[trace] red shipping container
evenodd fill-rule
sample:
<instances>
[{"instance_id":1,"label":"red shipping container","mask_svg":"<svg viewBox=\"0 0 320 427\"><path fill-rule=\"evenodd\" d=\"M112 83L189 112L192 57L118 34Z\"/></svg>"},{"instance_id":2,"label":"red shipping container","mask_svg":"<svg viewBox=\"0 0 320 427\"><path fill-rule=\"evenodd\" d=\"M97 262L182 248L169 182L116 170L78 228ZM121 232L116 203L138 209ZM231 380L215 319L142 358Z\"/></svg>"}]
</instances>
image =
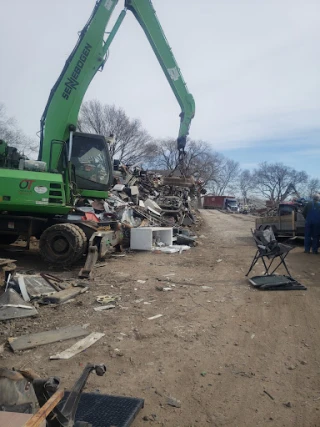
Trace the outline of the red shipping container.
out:
<instances>
[{"instance_id":1,"label":"red shipping container","mask_svg":"<svg viewBox=\"0 0 320 427\"><path fill-rule=\"evenodd\" d=\"M223 209L226 207L225 204L226 200L233 200L234 202L235 198L232 196L219 196L208 195L204 196L203 204L203 208L208 209Z\"/></svg>"}]
</instances>

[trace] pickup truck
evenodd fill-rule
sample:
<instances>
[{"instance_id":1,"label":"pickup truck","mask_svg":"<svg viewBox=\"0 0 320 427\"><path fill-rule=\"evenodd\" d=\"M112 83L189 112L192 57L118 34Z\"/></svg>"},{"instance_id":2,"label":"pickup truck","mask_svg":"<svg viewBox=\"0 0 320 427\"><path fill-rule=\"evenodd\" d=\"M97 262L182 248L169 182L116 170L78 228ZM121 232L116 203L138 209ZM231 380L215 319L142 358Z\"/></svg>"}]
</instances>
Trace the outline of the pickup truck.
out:
<instances>
[{"instance_id":1,"label":"pickup truck","mask_svg":"<svg viewBox=\"0 0 320 427\"><path fill-rule=\"evenodd\" d=\"M269 216L256 218L255 225L256 230L263 230L268 227L272 227L275 236L287 236L291 237L300 236L304 236L305 220L302 214L298 209L298 206L294 203L287 202L285 203L280 203L278 209L276 216Z\"/></svg>"}]
</instances>

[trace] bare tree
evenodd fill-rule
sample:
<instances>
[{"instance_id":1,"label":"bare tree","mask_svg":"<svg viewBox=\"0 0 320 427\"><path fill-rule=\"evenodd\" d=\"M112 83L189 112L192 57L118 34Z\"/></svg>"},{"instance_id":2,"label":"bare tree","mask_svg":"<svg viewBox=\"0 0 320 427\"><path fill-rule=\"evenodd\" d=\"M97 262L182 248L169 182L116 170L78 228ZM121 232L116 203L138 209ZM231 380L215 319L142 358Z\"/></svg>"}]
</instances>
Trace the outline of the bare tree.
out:
<instances>
[{"instance_id":1,"label":"bare tree","mask_svg":"<svg viewBox=\"0 0 320 427\"><path fill-rule=\"evenodd\" d=\"M246 169L246 170L241 171L240 175L239 176L239 189L242 196L245 204L248 203L248 195L250 191L254 188L254 183L252 179L252 175L250 171Z\"/></svg>"},{"instance_id":2,"label":"bare tree","mask_svg":"<svg viewBox=\"0 0 320 427\"><path fill-rule=\"evenodd\" d=\"M253 179L255 187L260 194L274 202L281 201L290 183L291 184L296 187L307 182L308 177L305 171L297 171L294 169L284 165L281 163L276 163L270 164L266 162L262 162L253 174Z\"/></svg>"},{"instance_id":3,"label":"bare tree","mask_svg":"<svg viewBox=\"0 0 320 427\"><path fill-rule=\"evenodd\" d=\"M130 164L151 159L155 152L155 145L151 137L143 128L139 120L135 119L130 119L122 108L118 108L113 105L104 105L100 102L96 100L92 100L84 103L82 106L78 123L79 131L99 134L108 137L112 134L115 136L115 143L111 145L110 150L111 156L116 158L125 163Z\"/></svg>"},{"instance_id":4,"label":"bare tree","mask_svg":"<svg viewBox=\"0 0 320 427\"><path fill-rule=\"evenodd\" d=\"M320 191L320 180L317 178L313 178L309 177L307 182L304 183L298 186L298 190L301 196L306 197L308 198L313 196L315 193L319 193Z\"/></svg>"},{"instance_id":5,"label":"bare tree","mask_svg":"<svg viewBox=\"0 0 320 427\"><path fill-rule=\"evenodd\" d=\"M188 140L186 145L185 168L185 173L188 175L192 175L203 181L204 185L206 185L215 179L216 176L219 169L220 161L219 155L211 150L208 144L203 141ZM178 162L177 140L169 139L158 141L156 155L151 166L161 169L174 171L177 168Z\"/></svg>"},{"instance_id":6,"label":"bare tree","mask_svg":"<svg viewBox=\"0 0 320 427\"><path fill-rule=\"evenodd\" d=\"M175 140L171 139L161 140L157 141L156 154L152 161L150 166L163 170L173 171L176 167L178 163L178 155L177 144Z\"/></svg>"},{"instance_id":7,"label":"bare tree","mask_svg":"<svg viewBox=\"0 0 320 427\"><path fill-rule=\"evenodd\" d=\"M311 178L308 180L307 189L307 195L308 197L312 197L315 193L319 192L320 188L320 180L317 178Z\"/></svg>"},{"instance_id":8,"label":"bare tree","mask_svg":"<svg viewBox=\"0 0 320 427\"><path fill-rule=\"evenodd\" d=\"M220 154L219 163L219 167L215 179L211 183L211 191L216 195L222 195L228 192L235 193L236 189L236 183L240 172L240 168L239 163L233 160L227 158L221 155Z\"/></svg>"},{"instance_id":9,"label":"bare tree","mask_svg":"<svg viewBox=\"0 0 320 427\"><path fill-rule=\"evenodd\" d=\"M7 117L6 110L4 104L0 103L0 139L4 140L8 145L15 147L22 152L28 156L33 156L38 150L38 143L25 135L21 129L18 126L14 118Z\"/></svg>"}]
</instances>

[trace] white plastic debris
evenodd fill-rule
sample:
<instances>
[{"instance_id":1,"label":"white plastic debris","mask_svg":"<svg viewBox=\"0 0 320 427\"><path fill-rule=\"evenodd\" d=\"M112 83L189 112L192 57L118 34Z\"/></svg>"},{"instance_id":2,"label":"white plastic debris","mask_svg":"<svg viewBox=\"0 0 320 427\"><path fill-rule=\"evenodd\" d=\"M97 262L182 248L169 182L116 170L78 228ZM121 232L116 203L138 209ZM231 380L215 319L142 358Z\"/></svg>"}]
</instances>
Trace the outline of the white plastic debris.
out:
<instances>
[{"instance_id":1,"label":"white plastic debris","mask_svg":"<svg viewBox=\"0 0 320 427\"><path fill-rule=\"evenodd\" d=\"M160 206L154 201L149 198L144 202L145 206L145 207L149 208L151 211L159 215L160 214L162 210Z\"/></svg>"},{"instance_id":2,"label":"white plastic debris","mask_svg":"<svg viewBox=\"0 0 320 427\"><path fill-rule=\"evenodd\" d=\"M148 320L154 320L163 316L162 314L159 314L148 318Z\"/></svg>"},{"instance_id":3,"label":"white plastic debris","mask_svg":"<svg viewBox=\"0 0 320 427\"><path fill-rule=\"evenodd\" d=\"M112 189L113 191L117 191L119 192L123 191L123 190L125 187L125 185L121 184L116 184Z\"/></svg>"},{"instance_id":4,"label":"white plastic debris","mask_svg":"<svg viewBox=\"0 0 320 427\"><path fill-rule=\"evenodd\" d=\"M155 251L155 250L170 254L175 253L180 253L185 250L189 250L190 248L189 246L183 245L171 245L173 246L157 247L153 247L152 250Z\"/></svg>"}]
</instances>

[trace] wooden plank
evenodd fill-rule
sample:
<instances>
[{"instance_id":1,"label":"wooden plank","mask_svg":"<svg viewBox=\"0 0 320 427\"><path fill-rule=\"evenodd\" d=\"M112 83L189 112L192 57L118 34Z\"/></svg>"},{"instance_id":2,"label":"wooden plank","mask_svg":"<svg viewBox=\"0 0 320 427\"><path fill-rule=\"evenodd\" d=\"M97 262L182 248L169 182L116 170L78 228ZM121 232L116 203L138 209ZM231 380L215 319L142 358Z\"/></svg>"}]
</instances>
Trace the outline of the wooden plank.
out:
<instances>
[{"instance_id":1,"label":"wooden plank","mask_svg":"<svg viewBox=\"0 0 320 427\"><path fill-rule=\"evenodd\" d=\"M16 260L10 259L0 258L0 266L6 265L12 263L16 262Z\"/></svg>"},{"instance_id":2,"label":"wooden plank","mask_svg":"<svg viewBox=\"0 0 320 427\"><path fill-rule=\"evenodd\" d=\"M62 399L64 395L64 391L62 390L57 390L49 399L27 422L24 427L41 427L41 426L43 422L50 413L58 404Z\"/></svg>"},{"instance_id":3,"label":"wooden plank","mask_svg":"<svg viewBox=\"0 0 320 427\"><path fill-rule=\"evenodd\" d=\"M75 344L69 348L58 354L51 356L50 355L50 360L61 359L65 359L63 360L69 359L75 355L83 351L92 345L106 334L102 333L93 332L90 335L83 339L79 341Z\"/></svg>"},{"instance_id":4,"label":"wooden plank","mask_svg":"<svg viewBox=\"0 0 320 427\"><path fill-rule=\"evenodd\" d=\"M61 328L60 329L31 334L18 337L11 337L7 339L13 351L19 351L28 349L42 345L48 344L69 339L88 335L90 333L85 330L80 326L73 326L69 327Z\"/></svg>"},{"instance_id":5,"label":"wooden plank","mask_svg":"<svg viewBox=\"0 0 320 427\"><path fill-rule=\"evenodd\" d=\"M44 296L41 301L46 304L49 303L56 304L60 304L72 298L88 289L89 288L74 287L72 287L58 292L56 292L48 296Z\"/></svg>"}]
</instances>

